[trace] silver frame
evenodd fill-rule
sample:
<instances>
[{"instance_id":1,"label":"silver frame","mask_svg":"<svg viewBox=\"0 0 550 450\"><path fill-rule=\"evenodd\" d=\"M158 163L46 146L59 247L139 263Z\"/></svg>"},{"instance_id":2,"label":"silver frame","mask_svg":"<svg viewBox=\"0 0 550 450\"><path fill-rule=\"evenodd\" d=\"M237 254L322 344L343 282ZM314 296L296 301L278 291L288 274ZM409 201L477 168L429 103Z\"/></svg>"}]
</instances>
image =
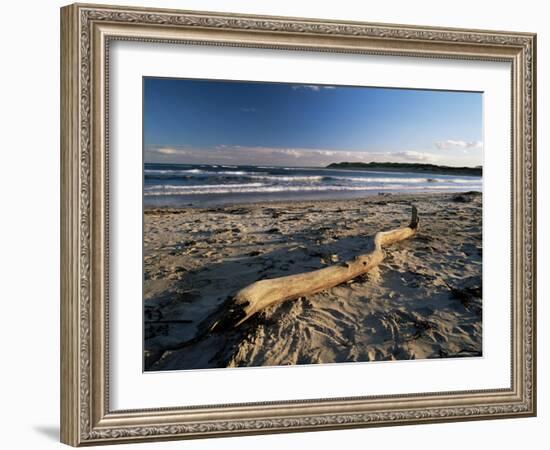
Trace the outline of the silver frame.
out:
<instances>
[{"instance_id":1,"label":"silver frame","mask_svg":"<svg viewBox=\"0 0 550 450\"><path fill-rule=\"evenodd\" d=\"M76 4L61 8L61 241L61 441L74 446L156 440L304 431L344 428L532 416L536 415L536 356L535 315L536 239L535 140L536 35L529 33L423 27L307 19ZM508 389L308 400L147 410L113 411L109 408L108 385L108 185L108 77L109 45L114 40L127 40L294 50L478 60L509 61L512 68L512 257L512 332L511 385Z\"/></svg>"}]
</instances>

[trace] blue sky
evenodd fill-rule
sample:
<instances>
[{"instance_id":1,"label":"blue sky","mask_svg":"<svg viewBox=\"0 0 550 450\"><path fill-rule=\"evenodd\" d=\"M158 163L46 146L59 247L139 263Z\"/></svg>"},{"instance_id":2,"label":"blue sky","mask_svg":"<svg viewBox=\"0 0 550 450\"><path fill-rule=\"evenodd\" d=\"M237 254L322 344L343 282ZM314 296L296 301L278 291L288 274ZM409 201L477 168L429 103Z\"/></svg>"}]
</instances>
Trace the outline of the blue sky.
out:
<instances>
[{"instance_id":1,"label":"blue sky","mask_svg":"<svg viewBox=\"0 0 550 450\"><path fill-rule=\"evenodd\" d=\"M318 166L340 161L363 161L428 162L438 164L476 166L482 164L482 93L359 87L201 80L144 78L144 141L146 162Z\"/></svg>"}]
</instances>

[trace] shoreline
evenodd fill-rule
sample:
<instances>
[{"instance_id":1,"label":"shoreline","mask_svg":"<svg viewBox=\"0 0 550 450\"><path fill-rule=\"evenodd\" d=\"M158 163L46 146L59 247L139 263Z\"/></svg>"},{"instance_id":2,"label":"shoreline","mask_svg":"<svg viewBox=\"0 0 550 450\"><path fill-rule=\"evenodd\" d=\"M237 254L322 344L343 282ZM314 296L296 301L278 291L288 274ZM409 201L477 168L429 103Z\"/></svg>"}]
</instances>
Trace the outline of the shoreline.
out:
<instances>
[{"instance_id":1,"label":"shoreline","mask_svg":"<svg viewBox=\"0 0 550 450\"><path fill-rule=\"evenodd\" d=\"M425 192L395 193L391 192L361 193L361 196L355 197L304 199L300 198L293 200L277 198L272 200L254 200L249 202L237 200L217 203L214 201L204 206L187 202L184 206L168 206L144 205L144 214L152 214L156 212L169 211L173 213L183 212L189 209L210 209L218 207L221 208L238 206L260 208L266 206L281 206L294 204L315 202L316 203L326 203L356 201L363 201L367 203L376 203L380 201L411 201L420 200L432 197L445 197L459 195L477 195L482 196L482 192L474 190L461 190L458 187L456 191L438 192Z\"/></svg>"},{"instance_id":2,"label":"shoreline","mask_svg":"<svg viewBox=\"0 0 550 450\"><path fill-rule=\"evenodd\" d=\"M482 246L482 193L466 191L461 192L369 195L358 199L275 201L171 208L146 208L144 216L144 284L145 370L167 370L262 366L456 357L481 356L482 317L481 282ZM375 233L407 224L412 202L418 207L421 227L416 237L388 248L385 259L377 269L362 277L308 297L270 307L248 324L223 336L211 336L203 342L187 345L200 331L201 324L208 315L222 306L225 299L254 281L309 271L348 260L363 252Z\"/></svg>"},{"instance_id":3,"label":"shoreline","mask_svg":"<svg viewBox=\"0 0 550 450\"><path fill-rule=\"evenodd\" d=\"M380 163L342 162L330 164L325 168L335 170L346 170L373 171L396 172L423 173L437 175L458 175L478 177L482 177L482 167L450 166L443 166L431 164L405 163Z\"/></svg>"},{"instance_id":4,"label":"shoreline","mask_svg":"<svg viewBox=\"0 0 550 450\"><path fill-rule=\"evenodd\" d=\"M482 190L482 178L473 176L420 173L397 171L358 170L290 167L276 168L249 166L236 166L230 169L222 166L167 165L160 167L146 167L143 191L143 203L149 207L174 207L243 203L263 203L275 201L288 201L305 200L309 201L359 199L380 194L404 195L408 194L417 195L425 193L453 193L468 190Z\"/></svg>"}]
</instances>

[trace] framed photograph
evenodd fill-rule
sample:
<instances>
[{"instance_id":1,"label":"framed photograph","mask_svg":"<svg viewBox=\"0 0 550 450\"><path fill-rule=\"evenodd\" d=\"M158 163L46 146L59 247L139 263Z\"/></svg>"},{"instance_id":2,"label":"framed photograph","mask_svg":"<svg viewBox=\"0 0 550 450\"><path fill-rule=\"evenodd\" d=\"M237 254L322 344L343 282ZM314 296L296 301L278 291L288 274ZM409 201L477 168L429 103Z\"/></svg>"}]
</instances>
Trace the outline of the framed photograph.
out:
<instances>
[{"instance_id":1,"label":"framed photograph","mask_svg":"<svg viewBox=\"0 0 550 450\"><path fill-rule=\"evenodd\" d=\"M61 223L62 227L61 332L61 441L74 446L145 441L532 416L536 414L535 265L536 35L529 33L457 29L74 4L61 9Z\"/></svg>"}]
</instances>

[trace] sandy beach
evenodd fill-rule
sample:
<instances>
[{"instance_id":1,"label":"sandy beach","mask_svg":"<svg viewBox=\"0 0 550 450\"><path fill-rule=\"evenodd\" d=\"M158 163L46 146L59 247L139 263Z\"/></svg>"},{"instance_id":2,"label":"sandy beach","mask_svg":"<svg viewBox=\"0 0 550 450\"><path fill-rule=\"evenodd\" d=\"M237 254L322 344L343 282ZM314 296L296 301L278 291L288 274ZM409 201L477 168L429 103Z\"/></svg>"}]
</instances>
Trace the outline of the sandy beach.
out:
<instances>
[{"instance_id":1,"label":"sandy beach","mask_svg":"<svg viewBox=\"0 0 550 450\"><path fill-rule=\"evenodd\" d=\"M482 356L482 197L480 193L466 193L386 194L347 200L299 201L178 208L148 208L144 216L144 367L147 371L304 364ZM416 236L388 247L384 261L368 274L322 292L270 307L228 333L205 335L201 324L229 298L242 288L258 280L310 271L348 260L365 252L376 232L404 226L410 221L411 203L419 209L420 228Z\"/></svg>"}]
</instances>

